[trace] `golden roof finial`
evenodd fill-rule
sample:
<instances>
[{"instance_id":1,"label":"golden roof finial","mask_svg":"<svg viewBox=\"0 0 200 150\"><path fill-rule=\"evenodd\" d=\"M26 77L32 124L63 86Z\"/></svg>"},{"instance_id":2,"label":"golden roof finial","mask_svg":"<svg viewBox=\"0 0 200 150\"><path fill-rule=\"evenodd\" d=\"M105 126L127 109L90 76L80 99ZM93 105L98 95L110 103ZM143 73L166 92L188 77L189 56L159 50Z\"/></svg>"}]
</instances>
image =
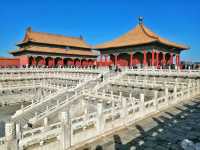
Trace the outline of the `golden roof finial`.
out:
<instances>
[{"instance_id":1,"label":"golden roof finial","mask_svg":"<svg viewBox=\"0 0 200 150\"><path fill-rule=\"evenodd\" d=\"M139 24L143 24L144 17L140 16L138 17L139 23Z\"/></svg>"},{"instance_id":2,"label":"golden roof finial","mask_svg":"<svg viewBox=\"0 0 200 150\"><path fill-rule=\"evenodd\" d=\"M84 39L82 35L80 35L80 39L83 40Z\"/></svg>"}]
</instances>

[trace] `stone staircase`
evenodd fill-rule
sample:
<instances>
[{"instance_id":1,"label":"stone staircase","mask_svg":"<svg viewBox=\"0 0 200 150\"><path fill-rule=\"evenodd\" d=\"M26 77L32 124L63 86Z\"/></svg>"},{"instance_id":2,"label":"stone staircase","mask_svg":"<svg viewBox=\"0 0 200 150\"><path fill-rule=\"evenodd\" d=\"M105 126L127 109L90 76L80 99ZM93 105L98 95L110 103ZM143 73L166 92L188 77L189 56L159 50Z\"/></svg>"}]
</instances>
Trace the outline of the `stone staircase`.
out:
<instances>
[{"instance_id":1,"label":"stone staircase","mask_svg":"<svg viewBox=\"0 0 200 150\"><path fill-rule=\"evenodd\" d=\"M77 88L73 90L75 91L69 94L66 98L61 100L57 100L56 104L47 105L49 106L49 107L39 115L35 116L29 120L30 123L35 124L41 123L41 122L45 117L49 117L49 116L57 114L57 112L58 112L64 108L65 108L70 104L77 100L79 100L83 95L84 97L85 92L88 91L92 90L99 81L100 76L99 75L96 79L90 80L77 87Z\"/></svg>"},{"instance_id":2,"label":"stone staircase","mask_svg":"<svg viewBox=\"0 0 200 150\"><path fill-rule=\"evenodd\" d=\"M80 83L74 88L69 89L67 87L57 91L58 92L53 93L46 97L42 100L37 100L30 105L19 110L12 116L12 120L17 123L20 123L22 127L23 126L29 122L30 123L35 124L46 116L48 116L52 114L53 112L58 110L62 108L68 104L68 102L72 102L72 101L77 99L81 94L82 92L80 91L86 90L95 86L100 77L100 74L97 78L86 80Z\"/></svg>"}]
</instances>

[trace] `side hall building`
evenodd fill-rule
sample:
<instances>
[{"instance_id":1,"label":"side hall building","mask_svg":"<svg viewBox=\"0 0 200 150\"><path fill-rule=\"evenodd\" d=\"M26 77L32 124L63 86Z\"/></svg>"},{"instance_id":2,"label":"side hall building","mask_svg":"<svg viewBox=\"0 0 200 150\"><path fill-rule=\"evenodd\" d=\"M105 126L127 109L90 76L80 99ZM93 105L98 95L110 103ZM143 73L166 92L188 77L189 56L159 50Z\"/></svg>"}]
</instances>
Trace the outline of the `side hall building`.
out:
<instances>
[{"instance_id":1,"label":"side hall building","mask_svg":"<svg viewBox=\"0 0 200 150\"><path fill-rule=\"evenodd\" d=\"M29 27L26 32L24 39L19 43L17 45L19 48L16 50L10 52L14 57L18 58L20 62L20 66L34 66L41 67L43 66L48 67L69 66L90 66L94 65L95 62L97 57L97 53L93 51L92 52L91 46L84 41L83 37L71 37L60 35L45 33L39 32L35 32Z\"/></svg>"}]
</instances>

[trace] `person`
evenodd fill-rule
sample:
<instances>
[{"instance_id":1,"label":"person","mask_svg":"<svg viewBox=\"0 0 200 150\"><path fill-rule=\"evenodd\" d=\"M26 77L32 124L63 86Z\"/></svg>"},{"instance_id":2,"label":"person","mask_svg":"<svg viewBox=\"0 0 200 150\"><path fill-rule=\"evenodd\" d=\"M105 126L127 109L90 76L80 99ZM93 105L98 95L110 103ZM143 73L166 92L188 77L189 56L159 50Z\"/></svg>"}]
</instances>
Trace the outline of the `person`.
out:
<instances>
[{"instance_id":1,"label":"person","mask_svg":"<svg viewBox=\"0 0 200 150\"><path fill-rule=\"evenodd\" d=\"M112 66L110 64L109 66L109 70L112 70Z\"/></svg>"},{"instance_id":2,"label":"person","mask_svg":"<svg viewBox=\"0 0 200 150\"><path fill-rule=\"evenodd\" d=\"M101 76L101 82L103 82L103 73Z\"/></svg>"},{"instance_id":3,"label":"person","mask_svg":"<svg viewBox=\"0 0 200 150\"><path fill-rule=\"evenodd\" d=\"M116 73L118 70L118 66L116 66L115 71Z\"/></svg>"}]
</instances>

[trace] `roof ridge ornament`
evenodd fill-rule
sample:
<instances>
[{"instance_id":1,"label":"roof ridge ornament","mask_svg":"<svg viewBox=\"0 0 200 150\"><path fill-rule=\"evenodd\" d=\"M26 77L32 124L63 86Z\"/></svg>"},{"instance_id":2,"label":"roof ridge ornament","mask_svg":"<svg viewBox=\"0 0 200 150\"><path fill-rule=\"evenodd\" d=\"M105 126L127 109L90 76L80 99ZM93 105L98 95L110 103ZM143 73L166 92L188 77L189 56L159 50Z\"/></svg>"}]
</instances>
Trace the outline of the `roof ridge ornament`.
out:
<instances>
[{"instance_id":1,"label":"roof ridge ornament","mask_svg":"<svg viewBox=\"0 0 200 150\"><path fill-rule=\"evenodd\" d=\"M32 32L32 27L30 25L27 29L27 32Z\"/></svg>"},{"instance_id":2,"label":"roof ridge ornament","mask_svg":"<svg viewBox=\"0 0 200 150\"><path fill-rule=\"evenodd\" d=\"M142 24L143 24L144 17L140 16L138 18L140 26Z\"/></svg>"},{"instance_id":3,"label":"roof ridge ornament","mask_svg":"<svg viewBox=\"0 0 200 150\"><path fill-rule=\"evenodd\" d=\"M84 40L83 36L81 35L80 34L80 39L83 40Z\"/></svg>"}]
</instances>

